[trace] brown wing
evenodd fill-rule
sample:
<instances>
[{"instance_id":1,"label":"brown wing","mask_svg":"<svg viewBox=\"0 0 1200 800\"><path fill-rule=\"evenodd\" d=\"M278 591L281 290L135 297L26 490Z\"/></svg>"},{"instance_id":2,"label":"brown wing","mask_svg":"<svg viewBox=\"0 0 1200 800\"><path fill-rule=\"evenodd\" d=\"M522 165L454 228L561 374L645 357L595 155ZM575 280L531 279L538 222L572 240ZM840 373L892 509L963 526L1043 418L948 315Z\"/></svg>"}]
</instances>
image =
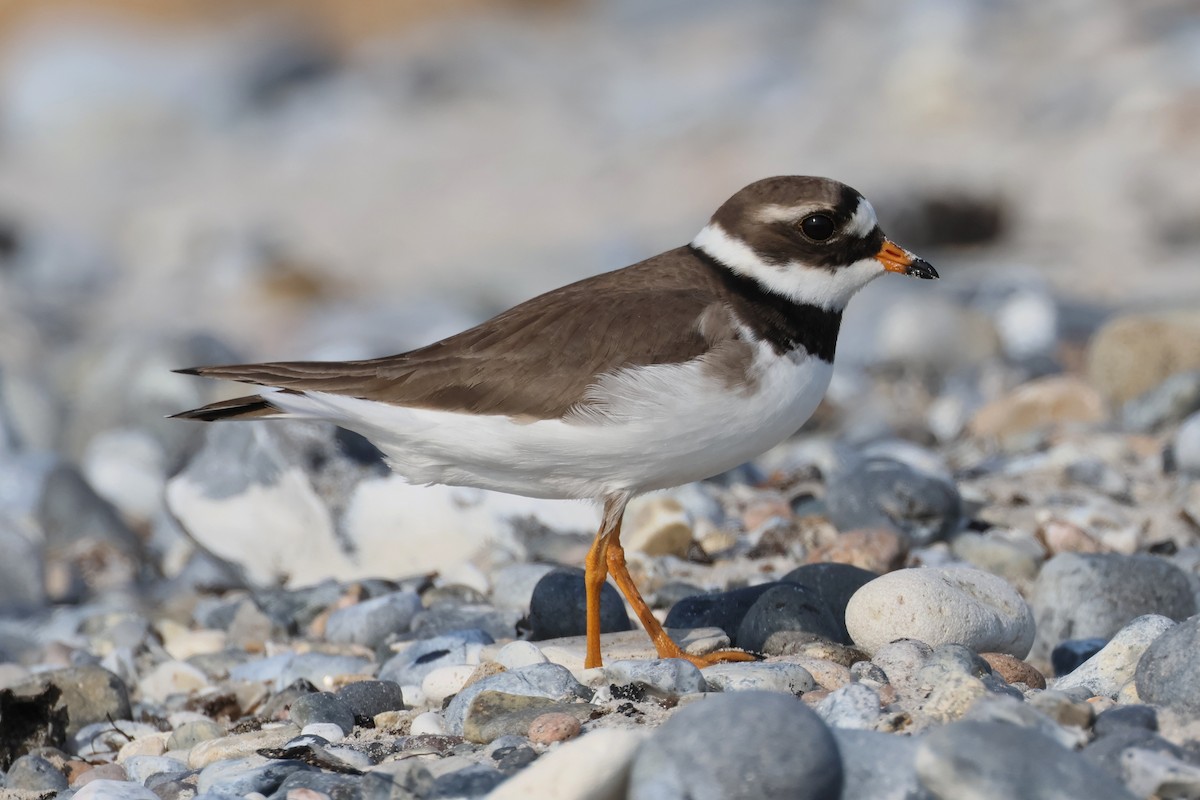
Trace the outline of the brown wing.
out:
<instances>
[{"instance_id":1,"label":"brown wing","mask_svg":"<svg viewBox=\"0 0 1200 800\"><path fill-rule=\"evenodd\" d=\"M688 360L703 354L711 345L697 325L701 314L719 299L719 289L709 270L684 247L625 269L590 278L527 301L478 326L428 346L404 354L354 362L289 362L193 368L181 372L301 391L321 391L407 406L547 419L561 416L580 400L597 375L623 367ZM219 419L271 414L270 402L255 396L221 403L179 415L199 419Z\"/></svg>"}]
</instances>

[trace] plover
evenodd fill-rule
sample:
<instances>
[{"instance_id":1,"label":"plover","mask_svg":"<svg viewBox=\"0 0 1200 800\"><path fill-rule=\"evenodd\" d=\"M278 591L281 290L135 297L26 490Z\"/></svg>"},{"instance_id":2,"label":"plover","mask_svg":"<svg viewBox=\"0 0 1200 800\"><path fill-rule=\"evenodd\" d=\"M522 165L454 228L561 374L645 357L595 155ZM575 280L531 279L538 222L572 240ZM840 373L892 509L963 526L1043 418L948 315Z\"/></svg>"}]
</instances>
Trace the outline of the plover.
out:
<instances>
[{"instance_id":1,"label":"plover","mask_svg":"<svg viewBox=\"0 0 1200 800\"><path fill-rule=\"evenodd\" d=\"M871 204L854 189L828 178L785 176L756 181L727 199L690 243L628 267L579 281L531 299L469 330L404 354L350 362L286 362L190 368L183 373L260 385L255 393L175 415L203 421L274 418L330 421L364 436L381 450L392 469L413 483L462 485L544 498L589 498L602 501L602 522L586 560L586 667L601 666L599 590L610 573L653 641L660 657L686 659L700 666L754 657L734 649L697 656L683 652L653 615L629 575L620 541L622 516L631 496L714 476L757 456L795 433L814 411L828 386L843 309L856 291L887 271L933 280L939 276L930 264L885 238Z\"/></svg>"}]
</instances>

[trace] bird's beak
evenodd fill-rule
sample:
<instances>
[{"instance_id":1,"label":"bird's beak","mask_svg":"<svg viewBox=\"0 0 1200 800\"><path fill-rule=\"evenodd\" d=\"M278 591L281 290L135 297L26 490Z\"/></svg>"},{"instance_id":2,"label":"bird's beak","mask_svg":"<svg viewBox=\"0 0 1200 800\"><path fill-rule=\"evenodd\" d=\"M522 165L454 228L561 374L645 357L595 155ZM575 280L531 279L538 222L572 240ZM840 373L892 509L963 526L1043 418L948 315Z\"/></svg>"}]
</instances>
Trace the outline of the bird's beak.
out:
<instances>
[{"instance_id":1,"label":"bird's beak","mask_svg":"<svg viewBox=\"0 0 1200 800\"><path fill-rule=\"evenodd\" d=\"M932 265L889 240L885 240L883 245L874 257L883 265L886 270L925 279L938 279L939 275Z\"/></svg>"}]
</instances>

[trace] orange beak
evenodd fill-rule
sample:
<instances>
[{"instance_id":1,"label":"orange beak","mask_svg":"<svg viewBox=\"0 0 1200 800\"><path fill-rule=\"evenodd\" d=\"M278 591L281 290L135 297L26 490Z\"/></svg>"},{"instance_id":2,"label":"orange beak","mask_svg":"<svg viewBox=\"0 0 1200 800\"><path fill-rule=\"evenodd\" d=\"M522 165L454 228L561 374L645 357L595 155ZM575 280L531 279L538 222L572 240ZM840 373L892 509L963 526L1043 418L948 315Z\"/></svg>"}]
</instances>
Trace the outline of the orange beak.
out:
<instances>
[{"instance_id":1,"label":"orange beak","mask_svg":"<svg viewBox=\"0 0 1200 800\"><path fill-rule=\"evenodd\" d=\"M883 245L874 257L889 271L917 277L923 279L938 279L939 275L932 265L889 240L885 240Z\"/></svg>"}]
</instances>

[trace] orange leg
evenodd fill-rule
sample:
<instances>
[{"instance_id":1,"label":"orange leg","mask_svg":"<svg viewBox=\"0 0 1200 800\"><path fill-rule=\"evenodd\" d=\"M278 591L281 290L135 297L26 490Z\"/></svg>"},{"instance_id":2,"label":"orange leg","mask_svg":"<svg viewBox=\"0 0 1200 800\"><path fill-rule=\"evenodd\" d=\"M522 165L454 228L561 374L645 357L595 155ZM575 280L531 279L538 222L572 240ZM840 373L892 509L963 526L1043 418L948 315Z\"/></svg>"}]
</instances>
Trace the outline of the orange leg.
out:
<instances>
[{"instance_id":1,"label":"orange leg","mask_svg":"<svg viewBox=\"0 0 1200 800\"><path fill-rule=\"evenodd\" d=\"M756 657L744 651L728 650L718 651L702 656L686 654L668 635L651 611L633 581L628 571L620 539L622 518L628 498L610 497L605 502L604 519L596 541L588 555L586 575L588 594L588 646L585 667L601 666L599 647L599 590L609 572L654 643L659 658L681 658L701 667L728 661L754 661ZM600 576L593 591L593 577L596 573ZM593 563L602 560L603 564Z\"/></svg>"},{"instance_id":2,"label":"orange leg","mask_svg":"<svg viewBox=\"0 0 1200 800\"><path fill-rule=\"evenodd\" d=\"M607 576L607 568L606 553L608 545L608 533L605 529L609 519L606 512L605 518L586 557L585 567L586 615L586 652L584 666L588 668L598 667L602 665L600 645L601 626L600 603L601 591Z\"/></svg>"}]
</instances>

